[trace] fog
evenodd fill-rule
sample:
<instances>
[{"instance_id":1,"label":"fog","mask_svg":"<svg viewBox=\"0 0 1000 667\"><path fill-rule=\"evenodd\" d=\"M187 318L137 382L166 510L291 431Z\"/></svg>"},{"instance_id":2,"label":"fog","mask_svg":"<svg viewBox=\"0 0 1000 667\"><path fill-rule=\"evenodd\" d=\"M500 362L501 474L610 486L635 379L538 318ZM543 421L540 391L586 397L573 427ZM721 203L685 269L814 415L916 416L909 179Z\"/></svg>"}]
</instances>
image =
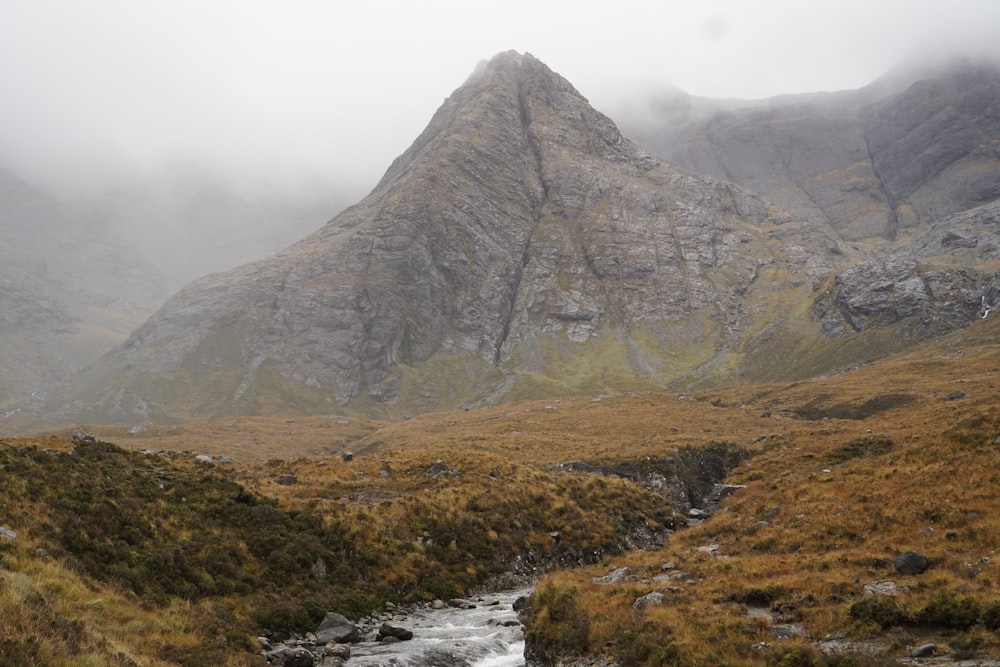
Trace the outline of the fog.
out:
<instances>
[{"instance_id":1,"label":"fog","mask_svg":"<svg viewBox=\"0 0 1000 667\"><path fill-rule=\"evenodd\" d=\"M443 99L469 75L479 61L509 48L532 53L568 79L599 109L609 114L670 85L700 96L757 98L786 93L861 87L902 62L950 54L997 53L1000 4L994 0L841 0L837 1L759 0L556 2L517 0L500 3L374 1L152 0L0 0L0 166L67 201L83 201L148 242L149 233L169 234L174 225L188 236L211 233L219 244L229 225L247 224L246 207L259 210L253 223L278 230L259 232L270 240L220 262L200 261L184 275L218 267L294 240L370 190L390 163L419 134ZM189 210L189 199L210 186L217 194L213 230ZM245 205L229 221L221 200L229 198Z\"/></svg>"}]
</instances>

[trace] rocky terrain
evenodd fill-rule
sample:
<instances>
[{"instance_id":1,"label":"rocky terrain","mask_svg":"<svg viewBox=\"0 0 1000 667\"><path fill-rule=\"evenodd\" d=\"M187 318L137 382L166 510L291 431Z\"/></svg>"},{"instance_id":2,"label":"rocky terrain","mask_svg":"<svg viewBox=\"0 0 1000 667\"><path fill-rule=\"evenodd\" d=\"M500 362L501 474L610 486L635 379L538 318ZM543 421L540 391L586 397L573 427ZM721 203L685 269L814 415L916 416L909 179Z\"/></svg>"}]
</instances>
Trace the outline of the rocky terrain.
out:
<instances>
[{"instance_id":1,"label":"rocky terrain","mask_svg":"<svg viewBox=\"0 0 1000 667\"><path fill-rule=\"evenodd\" d=\"M25 403L3 426L14 432L60 422L170 423L225 415L342 413L396 419L432 410L555 395L667 388L678 390L823 374L864 363L983 318L1000 298L996 236L998 69L988 64L959 63L936 69L895 73L861 90L742 103L693 99L679 93L659 101L643 124L626 118L627 131L652 153L629 140L565 80L529 54L507 52L483 63L444 103L414 144L393 162L372 193L306 238L274 256L197 280L180 291L123 343L81 374L49 402Z\"/></svg>"},{"instance_id":2,"label":"rocky terrain","mask_svg":"<svg viewBox=\"0 0 1000 667\"><path fill-rule=\"evenodd\" d=\"M786 96L760 101L705 100L674 90L652 99L642 112L623 113L623 130L660 157L687 169L744 185L792 215L819 227L830 226L846 241L906 238L940 218L990 202L1000 197L1000 70L995 63L958 60L932 66L902 67L860 90Z\"/></svg>"},{"instance_id":3,"label":"rocky terrain","mask_svg":"<svg viewBox=\"0 0 1000 667\"><path fill-rule=\"evenodd\" d=\"M172 665L338 665L351 650L346 665L376 663L389 652L415 664L469 664L482 648L505 658L517 658L497 644L492 591L534 583L534 591L519 613L528 665L807 665L996 664L1000 657L1000 497L1000 416L996 413L1000 321L991 316L929 343L851 371L812 380L734 386L688 393L634 392L618 396L572 397L439 412L388 423L341 417L245 418L143 428L108 425L0 440L0 607L4 622L0 658L10 666L104 664L164 667ZM431 629L417 621L449 603L478 606L474 631L489 636L489 646L463 641L445 651L420 644L458 626L456 616ZM414 633L413 639L392 643L382 624ZM352 639L327 632L341 616ZM516 626L505 641L521 641Z\"/></svg>"}]
</instances>

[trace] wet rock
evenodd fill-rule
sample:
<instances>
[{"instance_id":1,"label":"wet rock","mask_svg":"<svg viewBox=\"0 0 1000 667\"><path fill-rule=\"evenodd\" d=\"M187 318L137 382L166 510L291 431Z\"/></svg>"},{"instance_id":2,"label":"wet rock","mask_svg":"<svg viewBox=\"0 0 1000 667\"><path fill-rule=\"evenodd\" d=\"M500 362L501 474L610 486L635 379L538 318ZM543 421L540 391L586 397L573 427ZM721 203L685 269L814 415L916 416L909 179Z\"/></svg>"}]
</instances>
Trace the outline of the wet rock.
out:
<instances>
[{"instance_id":1,"label":"wet rock","mask_svg":"<svg viewBox=\"0 0 1000 667\"><path fill-rule=\"evenodd\" d=\"M311 652L304 648L299 647L290 650L288 654L283 658L282 667L315 667L316 662L315 657Z\"/></svg>"},{"instance_id":2,"label":"wet rock","mask_svg":"<svg viewBox=\"0 0 1000 667\"><path fill-rule=\"evenodd\" d=\"M390 638L402 641L407 641L413 639L413 633L411 630L387 623L383 623L378 631L377 641L384 641Z\"/></svg>"},{"instance_id":3,"label":"wet rock","mask_svg":"<svg viewBox=\"0 0 1000 667\"><path fill-rule=\"evenodd\" d=\"M347 661L351 656L351 648L349 644L344 644L335 643L331 644L327 644L324 653L326 656L338 658Z\"/></svg>"},{"instance_id":4,"label":"wet rock","mask_svg":"<svg viewBox=\"0 0 1000 667\"><path fill-rule=\"evenodd\" d=\"M338 643L357 643L362 641L362 635L357 625L339 613L333 612L328 612L319 626L315 633L317 643L321 644Z\"/></svg>"}]
</instances>

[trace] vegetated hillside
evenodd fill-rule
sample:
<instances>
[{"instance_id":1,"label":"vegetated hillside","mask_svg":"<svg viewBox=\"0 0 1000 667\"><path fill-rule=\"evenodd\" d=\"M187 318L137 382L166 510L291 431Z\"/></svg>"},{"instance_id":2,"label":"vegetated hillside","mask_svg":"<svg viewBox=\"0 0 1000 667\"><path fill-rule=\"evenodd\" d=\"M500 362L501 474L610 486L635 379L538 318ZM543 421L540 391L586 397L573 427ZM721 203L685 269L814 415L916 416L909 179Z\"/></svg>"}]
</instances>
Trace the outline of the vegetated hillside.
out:
<instances>
[{"instance_id":1,"label":"vegetated hillside","mask_svg":"<svg viewBox=\"0 0 1000 667\"><path fill-rule=\"evenodd\" d=\"M1000 446L998 329L995 322L949 337L946 343L832 378L784 386L698 396L727 406L734 398L762 410L759 419L773 427L765 437L748 430L750 457L726 482L746 486L730 496L710 519L673 536L664 549L616 558L602 565L555 573L540 583L526 616L529 655L541 665L566 652L601 658L601 664L639 665L766 664L891 664L932 643L922 654L953 659L1000 659L1000 589L998 585ZM899 571L896 564L911 551L925 557L928 568L920 573Z\"/></svg>"},{"instance_id":2,"label":"vegetated hillside","mask_svg":"<svg viewBox=\"0 0 1000 667\"><path fill-rule=\"evenodd\" d=\"M852 664L820 651L872 650L877 657L854 659L855 664L885 664L928 641L955 655L1000 657L996 636L999 444L1000 324L992 317L913 352L823 379L679 394L637 392L622 396L575 397L426 415L384 424L341 418L229 421L126 432L119 427L93 428L97 440L56 434L4 441L0 453L0 524L18 537L0 537L0 609L5 620L0 651L9 664L77 664L84 658L116 664L259 664L255 636L313 629L326 610L356 616L391 602L453 596L544 574L524 620L532 660L583 653L617 664ZM892 562L908 549L924 553L931 567L923 574L899 575ZM744 485L712 511L711 486L729 472L725 482ZM300 443L289 458L273 456L271 437ZM646 609L636 610L635 600L654 592ZM210 463L197 462L195 454L214 455ZM101 441L129 443L125 450Z\"/></svg>"},{"instance_id":3,"label":"vegetated hillside","mask_svg":"<svg viewBox=\"0 0 1000 667\"><path fill-rule=\"evenodd\" d=\"M917 248L904 243L875 253L844 226L823 221L780 198L768 205L750 191L662 163L626 139L566 81L530 55L509 52L484 63L439 109L422 135L394 162L371 194L301 242L268 259L199 280L182 290L119 347L81 375L37 415L9 428L78 421L112 423L179 423L233 415L314 415L334 412L394 419L442 409L560 395L670 388L677 390L813 376L879 357L974 322L1000 295L993 209L966 212L964 221L933 222L921 230L934 237ZM940 91L936 99L967 98L964 79ZM988 134L992 101L986 98L976 127ZM809 147L788 137L795 152Z\"/></svg>"}]
</instances>

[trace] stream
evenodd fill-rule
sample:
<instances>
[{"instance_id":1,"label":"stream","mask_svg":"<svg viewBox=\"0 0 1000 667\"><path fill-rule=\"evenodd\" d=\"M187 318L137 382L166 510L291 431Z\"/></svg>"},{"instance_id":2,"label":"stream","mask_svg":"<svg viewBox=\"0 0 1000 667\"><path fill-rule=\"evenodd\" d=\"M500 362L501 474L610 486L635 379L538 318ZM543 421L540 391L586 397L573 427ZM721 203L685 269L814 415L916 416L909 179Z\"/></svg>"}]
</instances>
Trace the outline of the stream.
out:
<instances>
[{"instance_id":1,"label":"stream","mask_svg":"<svg viewBox=\"0 0 1000 667\"><path fill-rule=\"evenodd\" d=\"M368 641L353 645L347 667L373 665L407 667L501 667L525 665L523 632L512 606L515 600L530 593L530 588L486 595L468 600L476 607L469 609L447 607L440 609L420 609L390 623L410 630L415 634L412 640L389 643Z\"/></svg>"}]
</instances>

